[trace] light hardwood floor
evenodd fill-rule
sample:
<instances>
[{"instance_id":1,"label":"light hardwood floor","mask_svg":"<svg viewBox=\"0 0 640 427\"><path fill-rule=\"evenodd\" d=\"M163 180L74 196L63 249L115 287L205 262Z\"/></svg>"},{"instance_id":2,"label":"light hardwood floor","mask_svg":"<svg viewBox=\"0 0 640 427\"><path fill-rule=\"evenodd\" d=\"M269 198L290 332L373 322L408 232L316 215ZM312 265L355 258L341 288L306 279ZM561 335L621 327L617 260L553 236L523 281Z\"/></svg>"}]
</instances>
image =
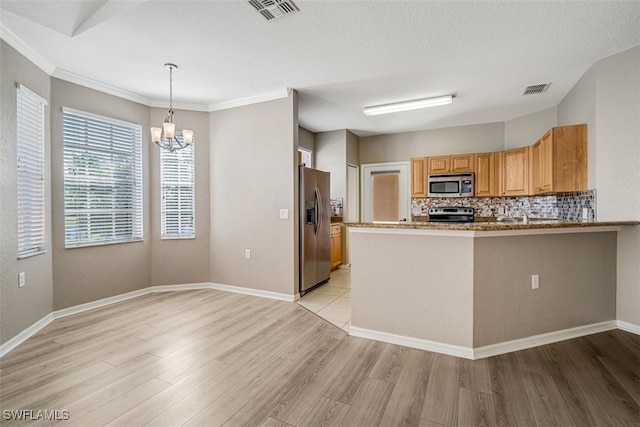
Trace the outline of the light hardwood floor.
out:
<instances>
[{"instance_id":1,"label":"light hardwood floor","mask_svg":"<svg viewBox=\"0 0 640 427\"><path fill-rule=\"evenodd\" d=\"M640 422L640 337L618 330L491 358L473 361L348 336L345 332L297 304L211 290L156 293L55 321L0 360L2 425L142 426L218 426L457 426L502 425L525 426L638 426ZM4 410L68 410L68 421L7 421Z\"/></svg>"}]
</instances>

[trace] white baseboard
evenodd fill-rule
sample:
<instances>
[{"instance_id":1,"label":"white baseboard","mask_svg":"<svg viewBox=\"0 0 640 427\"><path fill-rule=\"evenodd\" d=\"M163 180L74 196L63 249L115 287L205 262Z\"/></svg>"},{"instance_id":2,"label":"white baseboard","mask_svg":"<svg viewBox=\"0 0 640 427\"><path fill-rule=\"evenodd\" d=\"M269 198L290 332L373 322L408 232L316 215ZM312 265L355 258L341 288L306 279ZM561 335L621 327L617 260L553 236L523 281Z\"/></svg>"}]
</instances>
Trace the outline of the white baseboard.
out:
<instances>
[{"instance_id":1,"label":"white baseboard","mask_svg":"<svg viewBox=\"0 0 640 427\"><path fill-rule=\"evenodd\" d=\"M612 320L566 329L519 339L504 342L476 348L475 347L473 353L474 359L480 359L535 347L584 336L611 330L617 328L616 320Z\"/></svg>"},{"instance_id":2,"label":"white baseboard","mask_svg":"<svg viewBox=\"0 0 640 427\"><path fill-rule=\"evenodd\" d=\"M430 351L468 359L473 359L473 348L458 346L422 339L415 338L377 331L356 327L351 325L349 331L350 335L374 340L408 347L417 349Z\"/></svg>"},{"instance_id":3,"label":"white baseboard","mask_svg":"<svg viewBox=\"0 0 640 427\"><path fill-rule=\"evenodd\" d=\"M19 345L38 332L54 320L52 313L50 313L38 321L22 331L18 334L0 346L0 358L8 353Z\"/></svg>"},{"instance_id":4,"label":"white baseboard","mask_svg":"<svg viewBox=\"0 0 640 427\"><path fill-rule=\"evenodd\" d=\"M49 324L53 320L84 312L152 293L155 292L162 292L207 289L212 289L255 296L260 297L292 302L299 299L299 294L294 295L290 295L274 292L208 282L202 283L153 286L130 292L82 304L55 311L47 315L12 338L0 346L0 358L12 350Z\"/></svg>"},{"instance_id":5,"label":"white baseboard","mask_svg":"<svg viewBox=\"0 0 640 427\"><path fill-rule=\"evenodd\" d=\"M52 312L53 319L57 319L80 313L127 300L144 295L148 294L152 292L150 288L145 288L138 290L90 302L81 304Z\"/></svg>"},{"instance_id":6,"label":"white baseboard","mask_svg":"<svg viewBox=\"0 0 640 427\"><path fill-rule=\"evenodd\" d=\"M640 325L633 324L631 323L618 320L616 323L618 328L625 331L636 334L636 335L640 335Z\"/></svg>"},{"instance_id":7,"label":"white baseboard","mask_svg":"<svg viewBox=\"0 0 640 427\"><path fill-rule=\"evenodd\" d=\"M351 326L349 331L350 335L404 346L429 351L475 360L535 347L619 328L634 333L640 329L637 325L614 321L607 321L533 336L481 347L473 348L464 347L421 339L403 336Z\"/></svg>"},{"instance_id":8,"label":"white baseboard","mask_svg":"<svg viewBox=\"0 0 640 427\"><path fill-rule=\"evenodd\" d=\"M269 291L266 291L230 285L227 285L215 283L211 283L211 288L214 289L236 293L244 294L261 297L285 301L290 302L294 302L296 298L295 295L291 295Z\"/></svg>"}]
</instances>

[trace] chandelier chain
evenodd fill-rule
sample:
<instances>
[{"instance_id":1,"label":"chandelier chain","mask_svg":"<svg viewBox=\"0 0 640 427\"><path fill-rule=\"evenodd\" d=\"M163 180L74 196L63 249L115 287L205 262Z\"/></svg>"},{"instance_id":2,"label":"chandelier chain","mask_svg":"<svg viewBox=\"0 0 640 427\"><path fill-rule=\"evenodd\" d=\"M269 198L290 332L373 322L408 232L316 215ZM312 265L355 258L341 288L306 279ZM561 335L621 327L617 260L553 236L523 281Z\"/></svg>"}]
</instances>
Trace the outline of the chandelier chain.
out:
<instances>
[{"instance_id":1,"label":"chandelier chain","mask_svg":"<svg viewBox=\"0 0 640 427\"><path fill-rule=\"evenodd\" d=\"M172 101L172 75L173 67L171 66L169 67L170 77L170 111L173 112Z\"/></svg>"}]
</instances>

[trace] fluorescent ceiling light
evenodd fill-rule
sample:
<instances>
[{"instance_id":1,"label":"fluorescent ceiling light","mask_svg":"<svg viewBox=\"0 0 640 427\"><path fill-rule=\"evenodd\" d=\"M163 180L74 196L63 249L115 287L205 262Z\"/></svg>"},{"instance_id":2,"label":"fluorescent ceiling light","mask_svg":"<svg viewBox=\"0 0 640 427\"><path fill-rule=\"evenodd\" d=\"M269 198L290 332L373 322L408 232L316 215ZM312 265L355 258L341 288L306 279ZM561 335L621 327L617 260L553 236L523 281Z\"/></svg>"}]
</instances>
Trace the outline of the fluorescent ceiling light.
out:
<instances>
[{"instance_id":1,"label":"fluorescent ceiling light","mask_svg":"<svg viewBox=\"0 0 640 427\"><path fill-rule=\"evenodd\" d=\"M453 99L453 95L447 95L445 96L435 97L402 102L368 107L365 107L363 111L365 115L371 116L372 115L378 115L411 110L437 106L451 104Z\"/></svg>"}]
</instances>

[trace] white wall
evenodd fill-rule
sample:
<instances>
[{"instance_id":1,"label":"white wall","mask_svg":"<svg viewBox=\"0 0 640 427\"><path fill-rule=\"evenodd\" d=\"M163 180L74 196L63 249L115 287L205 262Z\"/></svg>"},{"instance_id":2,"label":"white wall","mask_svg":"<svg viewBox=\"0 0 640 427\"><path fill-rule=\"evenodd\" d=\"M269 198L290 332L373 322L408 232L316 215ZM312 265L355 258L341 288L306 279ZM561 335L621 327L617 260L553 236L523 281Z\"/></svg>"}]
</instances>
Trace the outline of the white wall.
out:
<instances>
[{"instance_id":1,"label":"white wall","mask_svg":"<svg viewBox=\"0 0 640 427\"><path fill-rule=\"evenodd\" d=\"M517 148L530 145L534 143L552 127L557 126L557 106L518 118L506 121L504 129L504 138L505 142L504 149L508 150L513 148Z\"/></svg>"},{"instance_id":2,"label":"white wall","mask_svg":"<svg viewBox=\"0 0 640 427\"><path fill-rule=\"evenodd\" d=\"M597 188L596 127L597 129L596 116L596 73L594 68L590 68L581 78L561 102L558 106L558 125L581 123L587 123L587 149L588 157L587 161L588 177L587 188L592 189Z\"/></svg>"},{"instance_id":3,"label":"white wall","mask_svg":"<svg viewBox=\"0 0 640 427\"><path fill-rule=\"evenodd\" d=\"M640 219L640 46L599 61L595 66L597 75L596 96L596 143L598 203L598 220Z\"/></svg>"},{"instance_id":4,"label":"white wall","mask_svg":"<svg viewBox=\"0 0 640 427\"><path fill-rule=\"evenodd\" d=\"M499 151L504 150L504 123L494 123L411 132L373 136L360 138L360 164L399 161L407 161L412 157L435 156L439 155L473 153Z\"/></svg>"},{"instance_id":5,"label":"white wall","mask_svg":"<svg viewBox=\"0 0 640 427\"><path fill-rule=\"evenodd\" d=\"M210 223L211 227L209 268L212 282L249 288L294 296L297 291L296 258L297 254L296 221L295 211L296 203L298 125L297 120L297 96L295 92L286 98L210 113ZM289 220L279 220L279 209L289 209ZM245 259L245 249L251 249L251 259Z\"/></svg>"},{"instance_id":6,"label":"white wall","mask_svg":"<svg viewBox=\"0 0 640 427\"><path fill-rule=\"evenodd\" d=\"M560 104L558 108L559 125L583 122L588 123L589 188L596 188L598 221L640 220L640 120L640 47L636 47L598 61L581 79ZM617 319L640 327L640 230L636 227L622 227L618 234L617 251L618 255L617 270Z\"/></svg>"},{"instance_id":7,"label":"white wall","mask_svg":"<svg viewBox=\"0 0 640 427\"><path fill-rule=\"evenodd\" d=\"M315 167L320 170L325 171L330 173L330 198L334 199L346 197L346 175L347 155L346 140L347 130L334 131L318 133L316 135L316 156Z\"/></svg>"},{"instance_id":8,"label":"white wall","mask_svg":"<svg viewBox=\"0 0 640 427\"><path fill-rule=\"evenodd\" d=\"M300 148L305 148L315 153L315 134L304 128L299 127L298 140L298 144Z\"/></svg>"}]
</instances>

